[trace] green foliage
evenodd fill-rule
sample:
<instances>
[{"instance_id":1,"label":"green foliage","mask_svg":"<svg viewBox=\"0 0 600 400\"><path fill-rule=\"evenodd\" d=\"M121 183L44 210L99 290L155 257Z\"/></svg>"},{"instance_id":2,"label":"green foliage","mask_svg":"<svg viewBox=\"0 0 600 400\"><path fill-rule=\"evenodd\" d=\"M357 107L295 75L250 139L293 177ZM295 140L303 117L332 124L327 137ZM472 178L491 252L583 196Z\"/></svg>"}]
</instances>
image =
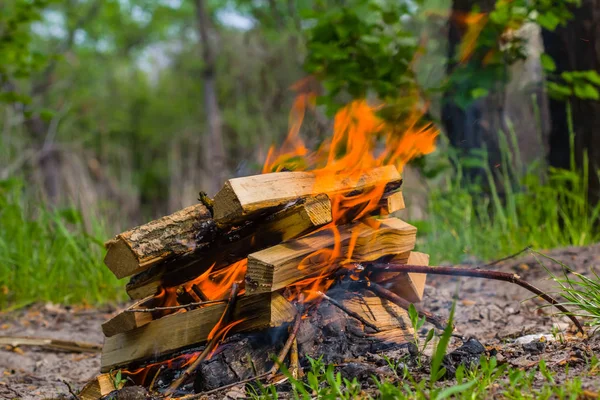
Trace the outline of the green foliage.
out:
<instances>
[{"instance_id":1,"label":"green foliage","mask_svg":"<svg viewBox=\"0 0 600 400\"><path fill-rule=\"evenodd\" d=\"M356 98L365 97L371 90L382 99L397 98L400 93L415 86L409 63L413 58L417 49L417 40L405 27L402 17L411 14L408 2L383 2L368 0L354 0L344 7L331 7L324 11L316 11L303 15L314 22L315 26L310 29L307 50L306 69L322 79L328 95L320 99L327 104L330 110L335 110L340 94ZM341 102L348 100L342 96Z\"/></svg>"},{"instance_id":2,"label":"green foliage","mask_svg":"<svg viewBox=\"0 0 600 400\"><path fill-rule=\"evenodd\" d=\"M427 237L418 248L431 254L434 264L443 261L459 262L469 255L486 260L513 253L529 245L535 248L552 248L571 245L583 246L600 240L600 233L597 228L600 218L600 206L592 206L588 201L588 162L583 162L584 169L577 168L573 159L569 170L550 168L544 178L541 163L532 163L527 168L518 162L519 156L513 131L508 138L502 136L502 161L494 171L489 165L485 151L480 151L468 156L449 155L453 160L453 171L444 179L442 184L432 188L429 195L429 219L417 223L421 234ZM485 173L485 181L469 183L464 179L463 172L464 168L481 168Z\"/></svg>"},{"instance_id":3,"label":"green foliage","mask_svg":"<svg viewBox=\"0 0 600 400\"><path fill-rule=\"evenodd\" d=\"M538 261L548 272L554 281L558 283L560 290L560 295L567 301L562 304L569 307L579 310L573 313L578 316L586 319L586 323L595 330L600 329L600 276L593 266L590 267L590 277L574 271L562 262L556 259L538 252L533 252ZM554 275L544 263L545 259L561 266L563 275Z\"/></svg>"},{"instance_id":4,"label":"green foliage","mask_svg":"<svg viewBox=\"0 0 600 400\"><path fill-rule=\"evenodd\" d=\"M19 307L34 301L48 301L67 304L76 303L85 303L92 304L107 301L122 299L122 289L117 280L102 263L103 254L102 239L107 236L98 225L93 227L93 232L89 232L85 227L79 212L73 209L48 210L43 207L29 208L22 192L22 183L14 180L0 181L0 309L8 307Z\"/></svg>"},{"instance_id":5,"label":"green foliage","mask_svg":"<svg viewBox=\"0 0 600 400\"><path fill-rule=\"evenodd\" d=\"M569 377L564 381L558 382L554 372L550 370L545 361L541 359L537 367L529 371L509 367L507 363L499 364L495 357L482 356L477 367L466 367L462 365L457 368L454 381L441 380L445 373L442 363L452 335L452 325L456 302L452 307L448 324L435 348L431 361L429 377L415 378L404 365L402 375L397 374L399 366L393 362L390 366L396 374L396 379L379 381L376 377L372 378L377 389L364 390L356 378L351 381L342 377L340 373L336 373L333 365L325 365L321 359L309 359L310 367L305 380L295 379L284 365L277 361L292 387L292 398L305 400L314 399L371 399L386 400L390 399L405 400L411 399L425 400L494 398L523 399L576 399L583 394L582 382L579 377ZM258 383L258 389L250 394L253 399L278 399L279 395L274 385L264 386ZM588 375L597 373L598 359L592 359L587 362ZM535 379L538 374L542 377L542 382Z\"/></svg>"},{"instance_id":6,"label":"green foliage","mask_svg":"<svg viewBox=\"0 0 600 400\"><path fill-rule=\"evenodd\" d=\"M34 50L32 44L34 37L32 30L32 24L41 20L41 12L50 2L46 0L14 0L2 5L2 12L0 12L0 89L0 102L11 103L17 102L26 103L31 100L28 96L18 91L15 87L9 86L8 91L5 85L13 78L20 79L28 77L42 66L46 59L42 52Z\"/></svg>"}]
</instances>

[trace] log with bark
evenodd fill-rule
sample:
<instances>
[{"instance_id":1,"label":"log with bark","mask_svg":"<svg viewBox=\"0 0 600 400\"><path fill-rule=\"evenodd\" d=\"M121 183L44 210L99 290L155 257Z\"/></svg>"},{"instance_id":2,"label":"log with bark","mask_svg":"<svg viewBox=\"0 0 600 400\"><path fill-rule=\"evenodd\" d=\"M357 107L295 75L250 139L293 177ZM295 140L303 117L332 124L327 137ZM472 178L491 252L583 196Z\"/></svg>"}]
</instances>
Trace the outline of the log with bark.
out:
<instances>
[{"instance_id":1,"label":"log with bark","mask_svg":"<svg viewBox=\"0 0 600 400\"><path fill-rule=\"evenodd\" d=\"M107 250L104 262L117 278L123 278L135 274L171 257L192 252L196 246L196 238L201 231L211 231L214 227L209 210L203 204L198 204L186 208L175 213L122 233L118 235L113 239L105 243Z\"/></svg>"},{"instance_id":2,"label":"log with bark","mask_svg":"<svg viewBox=\"0 0 600 400\"><path fill-rule=\"evenodd\" d=\"M254 221L244 227L227 232L202 249L156 266L133 277L127 286L126 291L132 299L141 299L155 294L159 287L178 285L196 277L215 264L215 270L224 267L247 257L250 252L261 249L292 239L326 224L332 221L331 204L327 195L318 195L313 197L294 202L283 209L260 220Z\"/></svg>"}]
</instances>

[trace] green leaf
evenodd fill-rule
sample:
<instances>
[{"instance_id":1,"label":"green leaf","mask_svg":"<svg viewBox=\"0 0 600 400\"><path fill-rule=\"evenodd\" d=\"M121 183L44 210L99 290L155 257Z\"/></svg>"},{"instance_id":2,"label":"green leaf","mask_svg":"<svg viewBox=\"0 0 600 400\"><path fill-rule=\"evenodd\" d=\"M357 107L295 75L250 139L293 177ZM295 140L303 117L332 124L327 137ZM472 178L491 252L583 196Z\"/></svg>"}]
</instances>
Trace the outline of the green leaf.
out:
<instances>
[{"instance_id":1,"label":"green leaf","mask_svg":"<svg viewBox=\"0 0 600 400\"><path fill-rule=\"evenodd\" d=\"M436 399L437 400L445 399L454 395L465 391L469 389L475 385L478 381L476 380L472 380L462 384L450 387L443 390L435 397Z\"/></svg>"},{"instance_id":2,"label":"green leaf","mask_svg":"<svg viewBox=\"0 0 600 400\"><path fill-rule=\"evenodd\" d=\"M587 71L580 71L582 72L582 76L589 81L589 82L594 84L600 86L600 75L597 71L593 70L589 70Z\"/></svg>"},{"instance_id":3,"label":"green leaf","mask_svg":"<svg viewBox=\"0 0 600 400\"><path fill-rule=\"evenodd\" d=\"M471 95L473 99L476 99L487 96L489 94L489 90L484 88L476 88L471 91Z\"/></svg>"},{"instance_id":4,"label":"green leaf","mask_svg":"<svg viewBox=\"0 0 600 400\"><path fill-rule=\"evenodd\" d=\"M554 61L548 54L544 53L542 53L540 57L541 64L544 71L549 72L554 72L556 69L556 65Z\"/></svg>"},{"instance_id":5,"label":"green leaf","mask_svg":"<svg viewBox=\"0 0 600 400\"><path fill-rule=\"evenodd\" d=\"M544 28L551 31L554 31L561 21L554 13L550 12L545 12L547 13L542 13L538 15L537 20L538 24L542 26Z\"/></svg>"},{"instance_id":6,"label":"green leaf","mask_svg":"<svg viewBox=\"0 0 600 400\"><path fill-rule=\"evenodd\" d=\"M600 94L597 88L592 85L588 83L583 84L576 84L574 88L575 97L576 96L582 99L591 100L600 100Z\"/></svg>"}]
</instances>

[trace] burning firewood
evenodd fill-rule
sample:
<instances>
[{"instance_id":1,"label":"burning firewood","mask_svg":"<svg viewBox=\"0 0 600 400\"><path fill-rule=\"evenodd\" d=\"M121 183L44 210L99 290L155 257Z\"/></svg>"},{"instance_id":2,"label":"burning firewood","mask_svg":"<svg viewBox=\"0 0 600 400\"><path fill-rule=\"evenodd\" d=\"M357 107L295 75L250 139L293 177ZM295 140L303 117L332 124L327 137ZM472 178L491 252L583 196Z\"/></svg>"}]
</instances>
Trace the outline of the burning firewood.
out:
<instances>
[{"instance_id":1,"label":"burning firewood","mask_svg":"<svg viewBox=\"0 0 600 400\"><path fill-rule=\"evenodd\" d=\"M106 243L107 252L104 262L117 278L122 278L142 271L170 257L184 254L193 250L195 246L195 239L200 231L204 229L211 229L210 216L209 210L203 204L199 204L185 208L177 212L120 234Z\"/></svg>"},{"instance_id":2,"label":"burning firewood","mask_svg":"<svg viewBox=\"0 0 600 400\"><path fill-rule=\"evenodd\" d=\"M348 176L340 177L332 176L319 177L313 172L284 172L258 175L241 178L230 179L216 195L214 205L214 217L218 224L225 224L238 222L253 214L283 205L290 201L320 193L331 195L354 192L364 192L391 184L400 185L401 177L395 166L389 166L378 168L354 178Z\"/></svg>"},{"instance_id":3,"label":"burning firewood","mask_svg":"<svg viewBox=\"0 0 600 400\"><path fill-rule=\"evenodd\" d=\"M210 203L210 210L198 205L121 234L108 243L107 266L118 276L134 275L126 286L129 296L139 301L106 322L102 328L106 338L102 355L101 372L124 367L125 374L138 384L165 394L189 390L192 378L196 391L209 390L265 372L268 379L277 366L265 356L272 350L285 359L292 350L290 362L296 366L299 354L317 356L320 352L342 354L332 347L343 344L345 335L352 338L353 350L363 352L405 343L414 336L405 310L352 281L365 273L352 262L401 261L428 264L426 255L411 253L416 241L416 228L390 215L404 208L400 174L393 165L374 169L356 176L324 176L310 172L284 172L230 180ZM417 302L422 296L424 275L398 272L383 272L372 278L396 293ZM225 337L260 337L260 332L273 332L286 323L291 330L283 348L276 341L246 350L249 340L234 341L223 347L219 344ZM338 325L339 342L325 341L320 333L307 334L312 328ZM239 354L253 354L254 368L227 360L239 358ZM172 375L169 365L181 365L179 375ZM332 286L341 289L335 297L326 294ZM172 376L166 384L161 374Z\"/></svg>"},{"instance_id":4,"label":"burning firewood","mask_svg":"<svg viewBox=\"0 0 600 400\"><path fill-rule=\"evenodd\" d=\"M134 362L155 361L161 357L192 346L204 343L225 310L226 304L222 303L211 306L169 315L152 321L144 326L106 338L102 354L101 371L105 372L128 365ZM278 326L293 319L296 309L284 298L277 292L254 296L240 296L233 312L232 321L240 322L232 328L232 332L255 330Z\"/></svg>"},{"instance_id":5,"label":"burning firewood","mask_svg":"<svg viewBox=\"0 0 600 400\"><path fill-rule=\"evenodd\" d=\"M259 293L278 290L295 283L300 280L318 275L333 273L340 263L346 261L366 261L375 260L385 256L405 253L413 249L416 241L416 228L396 218L388 218L377 222L378 227L373 227L360 223L347 227L340 227L337 233L326 230L315 233L300 239L266 249L249 255L248 260L248 270L246 275L247 289L248 293Z\"/></svg>"},{"instance_id":6,"label":"burning firewood","mask_svg":"<svg viewBox=\"0 0 600 400\"><path fill-rule=\"evenodd\" d=\"M214 244L204 249L164 263L135 276L127 286L127 291L132 299L138 299L153 295L165 283L172 285L180 284L199 275L214 264L218 266L226 266L247 256L250 252L277 244L304 234L332 221L331 210L331 204L326 194L317 196L296 202L292 202L289 206L246 227L224 233L222 237L216 238Z\"/></svg>"}]
</instances>

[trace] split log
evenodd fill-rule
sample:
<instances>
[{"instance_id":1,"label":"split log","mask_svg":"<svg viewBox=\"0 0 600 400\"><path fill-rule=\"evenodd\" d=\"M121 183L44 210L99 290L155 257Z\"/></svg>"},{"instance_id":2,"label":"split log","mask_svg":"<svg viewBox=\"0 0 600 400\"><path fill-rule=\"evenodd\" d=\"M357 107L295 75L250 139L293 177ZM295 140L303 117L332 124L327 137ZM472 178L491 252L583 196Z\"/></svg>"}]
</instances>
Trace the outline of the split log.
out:
<instances>
[{"instance_id":1,"label":"split log","mask_svg":"<svg viewBox=\"0 0 600 400\"><path fill-rule=\"evenodd\" d=\"M153 315L150 313L136 313L121 311L106 322L102 324L102 330L106 338L125 331L129 331L147 324L153 320ZM128 308L130 309L151 308L154 298L151 296L136 302Z\"/></svg>"},{"instance_id":2,"label":"split log","mask_svg":"<svg viewBox=\"0 0 600 400\"><path fill-rule=\"evenodd\" d=\"M151 322L144 326L106 338L102 354L101 367L102 372L128 365L134 362L140 364L159 360L163 356L200 344L206 341L210 333L221 317L227 304L216 304L211 306L176 314L172 314ZM232 321L242 321L233 327L231 332L249 331L278 326L293 319L296 313L296 308L277 292L255 296L240 296L233 312Z\"/></svg>"},{"instance_id":3,"label":"split log","mask_svg":"<svg viewBox=\"0 0 600 400\"><path fill-rule=\"evenodd\" d=\"M318 175L313 172L285 172L273 173L230 179L216 195L214 201L214 219L219 224L229 224L241 221L255 213L282 206L288 202L320 193L325 193L329 195L366 191L379 187L383 187L391 182L401 182L401 175L393 165L374 169L358 177L345 177L341 179L334 175Z\"/></svg>"},{"instance_id":4,"label":"split log","mask_svg":"<svg viewBox=\"0 0 600 400\"><path fill-rule=\"evenodd\" d=\"M209 210L202 203L186 208L177 212L120 234L113 239L105 243L107 250L104 262L117 278L121 278L135 274L171 257L188 253L195 249L197 237L204 229L208 232L215 229Z\"/></svg>"},{"instance_id":5,"label":"split log","mask_svg":"<svg viewBox=\"0 0 600 400\"><path fill-rule=\"evenodd\" d=\"M215 270L226 266L245 258L248 253L269 247L302 235L328 223L332 220L330 199L323 194L300 201L261 220L251 223L248 228L242 228L218 240L215 245L205 250L187 255L162 264L135 276L126 287L127 292L132 299L138 299L154 295L160 286L173 286L181 284L195 278L215 263Z\"/></svg>"},{"instance_id":6,"label":"split log","mask_svg":"<svg viewBox=\"0 0 600 400\"><path fill-rule=\"evenodd\" d=\"M387 272L375 272L371 278L373 281L382 285L389 290L412 303L416 303L422 300L427 274L409 273ZM425 266L429 264L429 255L418 252L410 252L410 253L396 256L389 261L392 263L416 265L423 265Z\"/></svg>"},{"instance_id":7,"label":"split log","mask_svg":"<svg viewBox=\"0 0 600 400\"><path fill-rule=\"evenodd\" d=\"M358 262L375 260L385 256L405 253L413 249L415 245L417 228L397 218L379 219L380 224L379 228L373 228L363 223L357 223L349 226L339 227L339 237L335 236L331 230L323 230L309 235L305 237L250 254L248 258L248 265L246 277L246 292L251 293L260 293L279 290L300 280L323 272L324 266L352 260ZM337 238L341 241L341 250L335 255L333 260L320 250L333 247ZM353 246L352 255L348 258L348 251Z\"/></svg>"},{"instance_id":8,"label":"split log","mask_svg":"<svg viewBox=\"0 0 600 400\"><path fill-rule=\"evenodd\" d=\"M119 382L118 387L115 387L115 383L113 379L109 373L105 373L98 376L86 384L79 393L78 396L80 400L99 400L103 398L112 392L116 390L121 389L124 385L126 381Z\"/></svg>"},{"instance_id":9,"label":"split log","mask_svg":"<svg viewBox=\"0 0 600 400\"><path fill-rule=\"evenodd\" d=\"M388 215L401 210L405 209L405 203L402 191L398 191L393 193L388 196L383 197L383 201L385 202L385 205L382 209L384 215Z\"/></svg>"}]
</instances>

